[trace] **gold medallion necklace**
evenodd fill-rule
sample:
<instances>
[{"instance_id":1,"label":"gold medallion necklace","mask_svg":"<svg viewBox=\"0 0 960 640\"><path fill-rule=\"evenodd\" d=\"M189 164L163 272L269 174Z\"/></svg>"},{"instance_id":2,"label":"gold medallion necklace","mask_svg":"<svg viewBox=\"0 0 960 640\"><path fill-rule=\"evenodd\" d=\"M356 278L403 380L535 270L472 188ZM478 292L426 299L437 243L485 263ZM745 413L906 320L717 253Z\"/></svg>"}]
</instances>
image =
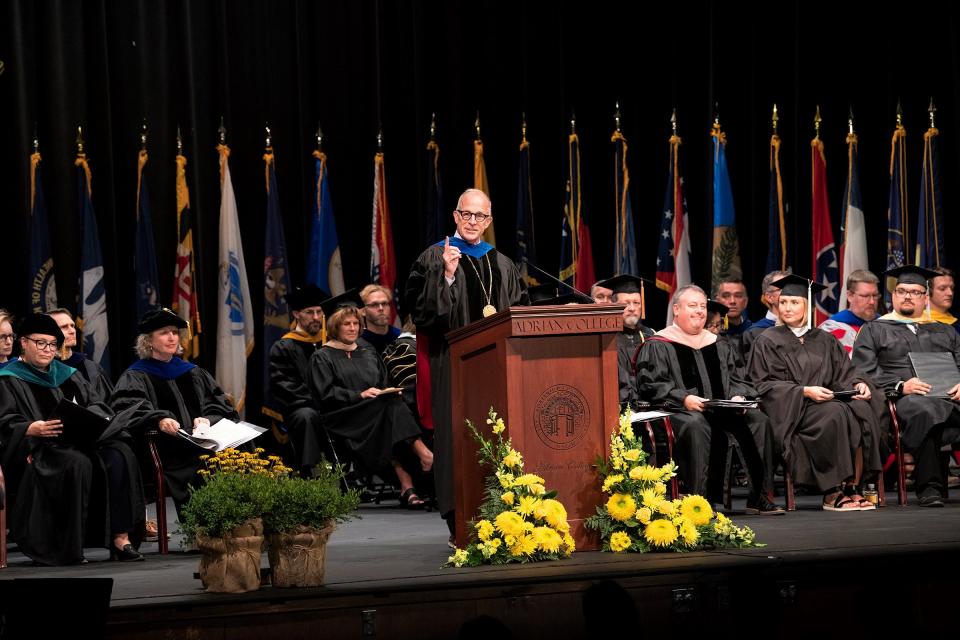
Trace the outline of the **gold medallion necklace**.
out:
<instances>
[{"instance_id":1,"label":"gold medallion necklace","mask_svg":"<svg viewBox=\"0 0 960 640\"><path fill-rule=\"evenodd\" d=\"M476 274L486 303L482 310L483 317L489 317L497 312L496 308L491 304L492 290L492 268L489 261L488 252L484 256L486 261L489 274L488 285L484 286L482 275L474 264L469 255L467 261L471 266Z\"/></svg>"}]
</instances>

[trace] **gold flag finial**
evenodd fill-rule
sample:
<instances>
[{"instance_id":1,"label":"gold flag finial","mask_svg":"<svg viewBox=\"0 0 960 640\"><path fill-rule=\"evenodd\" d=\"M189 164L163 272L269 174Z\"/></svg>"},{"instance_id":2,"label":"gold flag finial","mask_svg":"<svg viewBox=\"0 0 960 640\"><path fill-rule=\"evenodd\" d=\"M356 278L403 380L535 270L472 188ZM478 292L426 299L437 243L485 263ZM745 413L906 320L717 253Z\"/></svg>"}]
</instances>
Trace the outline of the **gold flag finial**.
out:
<instances>
[{"instance_id":1,"label":"gold flag finial","mask_svg":"<svg viewBox=\"0 0 960 640\"><path fill-rule=\"evenodd\" d=\"M672 133L673 136L677 136L678 127L677 120L677 112L676 108L673 108L672 113L670 120Z\"/></svg>"},{"instance_id":2,"label":"gold flag finial","mask_svg":"<svg viewBox=\"0 0 960 640\"><path fill-rule=\"evenodd\" d=\"M571 109L571 117L570 121L571 135L575 135L576 133L575 126L576 128L576 120L575 111Z\"/></svg>"},{"instance_id":3,"label":"gold flag finial","mask_svg":"<svg viewBox=\"0 0 960 640\"><path fill-rule=\"evenodd\" d=\"M219 145L226 145L226 129L224 123L224 119L221 114L220 120L220 124L218 128L219 140Z\"/></svg>"},{"instance_id":4,"label":"gold flag finial","mask_svg":"<svg viewBox=\"0 0 960 640\"><path fill-rule=\"evenodd\" d=\"M527 125L526 116L525 112L522 112L521 132L522 134L522 142L526 143Z\"/></svg>"},{"instance_id":5,"label":"gold flag finial","mask_svg":"<svg viewBox=\"0 0 960 640\"><path fill-rule=\"evenodd\" d=\"M714 127L720 128L719 104L719 103L715 101L714 120Z\"/></svg>"},{"instance_id":6,"label":"gold flag finial","mask_svg":"<svg viewBox=\"0 0 960 640\"><path fill-rule=\"evenodd\" d=\"M778 124L779 120L778 109L776 103L774 103L772 113L772 129L773 135L778 135Z\"/></svg>"},{"instance_id":7,"label":"gold flag finial","mask_svg":"<svg viewBox=\"0 0 960 640\"><path fill-rule=\"evenodd\" d=\"M928 111L930 123L930 128L935 128L935 114L937 110L931 95L930 102L928 107Z\"/></svg>"},{"instance_id":8,"label":"gold flag finial","mask_svg":"<svg viewBox=\"0 0 960 640\"><path fill-rule=\"evenodd\" d=\"M34 129L32 142L33 148L33 153L39 153L39 148L38 131L37 124L35 121L34 125Z\"/></svg>"},{"instance_id":9,"label":"gold flag finial","mask_svg":"<svg viewBox=\"0 0 960 640\"><path fill-rule=\"evenodd\" d=\"M377 151L382 153L383 149L383 139L382 124L378 127L377 140Z\"/></svg>"},{"instance_id":10,"label":"gold flag finial","mask_svg":"<svg viewBox=\"0 0 960 640\"><path fill-rule=\"evenodd\" d=\"M182 155L183 145L183 141L180 127L178 124L177 129L176 143L177 147L177 155Z\"/></svg>"},{"instance_id":11,"label":"gold flag finial","mask_svg":"<svg viewBox=\"0 0 960 640\"><path fill-rule=\"evenodd\" d=\"M896 124L898 128L902 127L903 119L903 113L901 101L899 97L898 98L896 113Z\"/></svg>"},{"instance_id":12,"label":"gold flag finial","mask_svg":"<svg viewBox=\"0 0 960 640\"><path fill-rule=\"evenodd\" d=\"M146 118L144 116L142 123L140 137L140 147L141 151L146 151L148 136L148 130Z\"/></svg>"},{"instance_id":13,"label":"gold flag finial","mask_svg":"<svg viewBox=\"0 0 960 640\"><path fill-rule=\"evenodd\" d=\"M476 134L476 139L479 140L481 139L480 120L480 115L479 110L476 111L476 117L474 125Z\"/></svg>"},{"instance_id":14,"label":"gold flag finial","mask_svg":"<svg viewBox=\"0 0 960 640\"><path fill-rule=\"evenodd\" d=\"M815 138L820 138L820 133L822 118L820 112L820 108L817 104L814 118Z\"/></svg>"},{"instance_id":15,"label":"gold flag finial","mask_svg":"<svg viewBox=\"0 0 960 640\"><path fill-rule=\"evenodd\" d=\"M272 133L270 128L269 123L265 123L265 149L268 153L272 151Z\"/></svg>"},{"instance_id":16,"label":"gold flag finial","mask_svg":"<svg viewBox=\"0 0 960 640\"><path fill-rule=\"evenodd\" d=\"M615 101L615 112L614 116L615 124L615 129L617 133L621 133L621 113L619 105L619 101Z\"/></svg>"},{"instance_id":17,"label":"gold flag finial","mask_svg":"<svg viewBox=\"0 0 960 640\"><path fill-rule=\"evenodd\" d=\"M317 152L322 151L323 139L324 136L322 130L321 126L318 120L318 126L315 135L316 148Z\"/></svg>"},{"instance_id":18,"label":"gold flag finial","mask_svg":"<svg viewBox=\"0 0 960 640\"><path fill-rule=\"evenodd\" d=\"M435 143L436 127L436 113L432 111L431 115L430 132L430 141Z\"/></svg>"},{"instance_id":19,"label":"gold flag finial","mask_svg":"<svg viewBox=\"0 0 960 640\"><path fill-rule=\"evenodd\" d=\"M76 144L77 146L77 154L80 155L84 154L84 140L82 130L82 125L78 125L77 130Z\"/></svg>"},{"instance_id":20,"label":"gold flag finial","mask_svg":"<svg viewBox=\"0 0 960 640\"><path fill-rule=\"evenodd\" d=\"M854 135L855 132L854 127L854 113L851 104L849 108L848 123L848 135Z\"/></svg>"}]
</instances>

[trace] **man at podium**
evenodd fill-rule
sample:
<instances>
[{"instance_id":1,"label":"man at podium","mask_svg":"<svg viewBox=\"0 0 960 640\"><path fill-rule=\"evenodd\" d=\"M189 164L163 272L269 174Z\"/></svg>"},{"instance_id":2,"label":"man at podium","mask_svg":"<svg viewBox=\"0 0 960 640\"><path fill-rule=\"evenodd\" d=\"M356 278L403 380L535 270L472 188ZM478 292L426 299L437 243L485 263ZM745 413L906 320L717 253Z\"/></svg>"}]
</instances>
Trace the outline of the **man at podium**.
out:
<instances>
[{"instance_id":1,"label":"man at podium","mask_svg":"<svg viewBox=\"0 0 960 640\"><path fill-rule=\"evenodd\" d=\"M434 428L434 467L438 507L452 534L454 525L453 460L452 444L449 346L445 338L446 333L515 305L527 305L526 289L516 264L482 239L483 233L492 221L491 200L480 190L468 189L460 197L453 215L457 230L453 237L448 237L427 248L412 265L407 282L405 298L417 330L418 407L424 426Z\"/></svg>"}]
</instances>

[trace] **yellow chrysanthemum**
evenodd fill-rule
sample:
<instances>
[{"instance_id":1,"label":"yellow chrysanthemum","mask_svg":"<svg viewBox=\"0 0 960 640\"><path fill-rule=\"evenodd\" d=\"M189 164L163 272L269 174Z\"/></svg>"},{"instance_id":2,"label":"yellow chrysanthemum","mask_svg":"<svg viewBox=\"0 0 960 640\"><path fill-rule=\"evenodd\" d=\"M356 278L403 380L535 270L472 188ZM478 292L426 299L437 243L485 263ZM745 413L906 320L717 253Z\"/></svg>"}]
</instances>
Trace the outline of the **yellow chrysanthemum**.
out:
<instances>
[{"instance_id":1,"label":"yellow chrysanthemum","mask_svg":"<svg viewBox=\"0 0 960 640\"><path fill-rule=\"evenodd\" d=\"M559 528L563 526L567 526L567 513L563 504L557 500L553 499L547 499L542 501L542 505L544 512L544 517L549 525L555 528Z\"/></svg>"},{"instance_id":2,"label":"yellow chrysanthemum","mask_svg":"<svg viewBox=\"0 0 960 640\"><path fill-rule=\"evenodd\" d=\"M645 538L651 545L661 547L666 547L674 543L678 536L677 528L668 520L662 519L658 519L650 522L645 528L644 534Z\"/></svg>"},{"instance_id":3,"label":"yellow chrysanthemum","mask_svg":"<svg viewBox=\"0 0 960 640\"><path fill-rule=\"evenodd\" d=\"M646 482L658 482L662 474L658 468L647 465L642 465L632 468L630 474L631 479Z\"/></svg>"},{"instance_id":4,"label":"yellow chrysanthemum","mask_svg":"<svg viewBox=\"0 0 960 640\"><path fill-rule=\"evenodd\" d=\"M677 512L677 506L673 502L665 500L661 500L657 508L658 511L669 518L672 518Z\"/></svg>"},{"instance_id":5,"label":"yellow chrysanthemum","mask_svg":"<svg viewBox=\"0 0 960 640\"><path fill-rule=\"evenodd\" d=\"M549 527L536 527L532 533L539 549L547 553L558 553L563 542L562 536L555 530Z\"/></svg>"},{"instance_id":6,"label":"yellow chrysanthemum","mask_svg":"<svg viewBox=\"0 0 960 640\"><path fill-rule=\"evenodd\" d=\"M691 522L695 526L700 526L708 523L713 516L713 511L708 501L700 495L688 495L682 500L680 510L683 516Z\"/></svg>"},{"instance_id":7,"label":"yellow chrysanthemum","mask_svg":"<svg viewBox=\"0 0 960 640\"><path fill-rule=\"evenodd\" d=\"M567 531L563 536L563 552L566 557L568 557L575 551L576 547L575 542L571 535Z\"/></svg>"},{"instance_id":8,"label":"yellow chrysanthemum","mask_svg":"<svg viewBox=\"0 0 960 640\"><path fill-rule=\"evenodd\" d=\"M546 487L542 484L537 483L529 485L528 489L532 494L537 495L542 495L546 493Z\"/></svg>"},{"instance_id":9,"label":"yellow chrysanthemum","mask_svg":"<svg viewBox=\"0 0 960 640\"><path fill-rule=\"evenodd\" d=\"M510 548L510 554L516 557L527 555L527 556L531 555L537 551L537 542L532 534L525 534L527 535L517 536L515 543Z\"/></svg>"},{"instance_id":10,"label":"yellow chrysanthemum","mask_svg":"<svg viewBox=\"0 0 960 640\"><path fill-rule=\"evenodd\" d=\"M640 523L645 525L649 523L652 516L652 512L650 508L645 506L637 509L635 517Z\"/></svg>"},{"instance_id":11,"label":"yellow chrysanthemum","mask_svg":"<svg viewBox=\"0 0 960 640\"><path fill-rule=\"evenodd\" d=\"M517 451L511 448L509 453L503 459L503 465L509 468L514 469L522 466L522 455Z\"/></svg>"},{"instance_id":12,"label":"yellow chrysanthemum","mask_svg":"<svg viewBox=\"0 0 960 640\"><path fill-rule=\"evenodd\" d=\"M496 516L494 523L497 529L505 536L521 536L524 530L524 522L521 516L512 511L505 511Z\"/></svg>"},{"instance_id":13,"label":"yellow chrysanthemum","mask_svg":"<svg viewBox=\"0 0 960 640\"><path fill-rule=\"evenodd\" d=\"M632 542L628 534L622 531L617 531L612 534L610 538L610 546L611 550L618 553L626 550L630 548Z\"/></svg>"},{"instance_id":14,"label":"yellow chrysanthemum","mask_svg":"<svg viewBox=\"0 0 960 640\"><path fill-rule=\"evenodd\" d=\"M514 510L524 516L531 516L541 501L537 498L532 496L521 496L516 507L514 507Z\"/></svg>"},{"instance_id":15,"label":"yellow chrysanthemum","mask_svg":"<svg viewBox=\"0 0 960 640\"><path fill-rule=\"evenodd\" d=\"M668 481L676 475L676 465L671 461L665 465L660 468L661 472L661 480L664 482Z\"/></svg>"},{"instance_id":16,"label":"yellow chrysanthemum","mask_svg":"<svg viewBox=\"0 0 960 640\"><path fill-rule=\"evenodd\" d=\"M637 506L633 498L628 494L617 493L613 495L606 503L607 510L611 517L619 521L624 521L630 518L635 514Z\"/></svg>"},{"instance_id":17,"label":"yellow chrysanthemum","mask_svg":"<svg viewBox=\"0 0 960 640\"><path fill-rule=\"evenodd\" d=\"M488 520L484 519L476 523L475 527L479 538L485 542L489 540L495 531L493 524Z\"/></svg>"},{"instance_id":18,"label":"yellow chrysanthemum","mask_svg":"<svg viewBox=\"0 0 960 640\"><path fill-rule=\"evenodd\" d=\"M605 492L609 492L611 488L620 482L624 480L624 476L621 474L615 474L607 477L604 481L601 489Z\"/></svg>"},{"instance_id":19,"label":"yellow chrysanthemum","mask_svg":"<svg viewBox=\"0 0 960 640\"><path fill-rule=\"evenodd\" d=\"M514 504L514 494L511 490L510 492L506 492L501 495L501 499L505 504L512 505Z\"/></svg>"},{"instance_id":20,"label":"yellow chrysanthemum","mask_svg":"<svg viewBox=\"0 0 960 640\"><path fill-rule=\"evenodd\" d=\"M679 528L679 535L687 546L695 546L699 540L699 532L696 526L688 519L684 519Z\"/></svg>"},{"instance_id":21,"label":"yellow chrysanthemum","mask_svg":"<svg viewBox=\"0 0 960 640\"><path fill-rule=\"evenodd\" d=\"M499 549L502 543L502 539L494 537L486 543L486 547L493 550L495 553Z\"/></svg>"},{"instance_id":22,"label":"yellow chrysanthemum","mask_svg":"<svg viewBox=\"0 0 960 640\"><path fill-rule=\"evenodd\" d=\"M513 474L505 473L496 474L502 488L509 489L513 485L514 479Z\"/></svg>"},{"instance_id":23,"label":"yellow chrysanthemum","mask_svg":"<svg viewBox=\"0 0 960 640\"><path fill-rule=\"evenodd\" d=\"M524 474L513 481L513 486L527 486L535 484L542 484L545 482L543 478L535 474Z\"/></svg>"},{"instance_id":24,"label":"yellow chrysanthemum","mask_svg":"<svg viewBox=\"0 0 960 640\"><path fill-rule=\"evenodd\" d=\"M666 484L662 482L656 482L653 486L654 491L660 496L665 496L666 492Z\"/></svg>"},{"instance_id":25,"label":"yellow chrysanthemum","mask_svg":"<svg viewBox=\"0 0 960 640\"><path fill-rule=\"evenodd\" d=\"M632 462L636 462L640 458L641 452L639 449L634 448L627 450L623 453L623 458L628 461Z\"/></svg>"},{"instance_id":26,"label":"yellow chrysanthemum","mask_svg":"<svg viewBox=\"0 0 960 640\"><path fill-rule=\"evenodd\" d=\"M640 498L643 505L648 507L654 511L658 510L659 506L664 500L663 496L657 493L655 489L648 489L641 492Z\"/></svg>"}]
</instances>

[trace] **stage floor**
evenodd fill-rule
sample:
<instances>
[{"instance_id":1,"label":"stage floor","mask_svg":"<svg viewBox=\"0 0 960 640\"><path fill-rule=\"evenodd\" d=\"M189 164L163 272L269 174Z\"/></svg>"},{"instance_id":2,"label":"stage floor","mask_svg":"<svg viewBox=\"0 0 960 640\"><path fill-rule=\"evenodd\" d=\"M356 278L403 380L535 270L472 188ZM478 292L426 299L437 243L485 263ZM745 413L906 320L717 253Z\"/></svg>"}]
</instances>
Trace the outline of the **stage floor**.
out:
<instances>
[{"instance_id":1,"label":"stage floor","mask_svg":"<svg viewBox=\"0 0 960 640\"><path fill-rule=\"evenodd\" d=\"M266 588L237 596L204 593L195 575L199 555L180 552L179 536L174 532L169 556L159 555L156 543L145 543L146 562L123 564L109 562L106 550L88 549L89 564L69 567L35 567L21 554L11 552L8 568L0 572L0 580L39 578L113 578L110 621L131 632L140 619L156 624L171 612L221 610L238 605L249 611L255 602L275 612L290 606L316 611L339 601L354 609L403 593L410 602L465 590L512 590L537 585L606 580L652 580L664 584L692 579L684 576L725 575L779 575L803 567L855 566L861 563L935 555L960 558L960 498L950 499L944 509L889 506L872 512L832 513L819 510L819 496L798 496L799 511L776 517L745 516L736 507L744 501L736 499L730 515L737 524L752 526L764 548L675 554L618 555L610 553L582 552L565 561L468 569L441 569L448 555L446 527L437 513L404 510L392 505L363 505L360 518L341 525L331 538L327 554L326 584L323 588L285 590Z\"/></svg>"}]
</instances>

